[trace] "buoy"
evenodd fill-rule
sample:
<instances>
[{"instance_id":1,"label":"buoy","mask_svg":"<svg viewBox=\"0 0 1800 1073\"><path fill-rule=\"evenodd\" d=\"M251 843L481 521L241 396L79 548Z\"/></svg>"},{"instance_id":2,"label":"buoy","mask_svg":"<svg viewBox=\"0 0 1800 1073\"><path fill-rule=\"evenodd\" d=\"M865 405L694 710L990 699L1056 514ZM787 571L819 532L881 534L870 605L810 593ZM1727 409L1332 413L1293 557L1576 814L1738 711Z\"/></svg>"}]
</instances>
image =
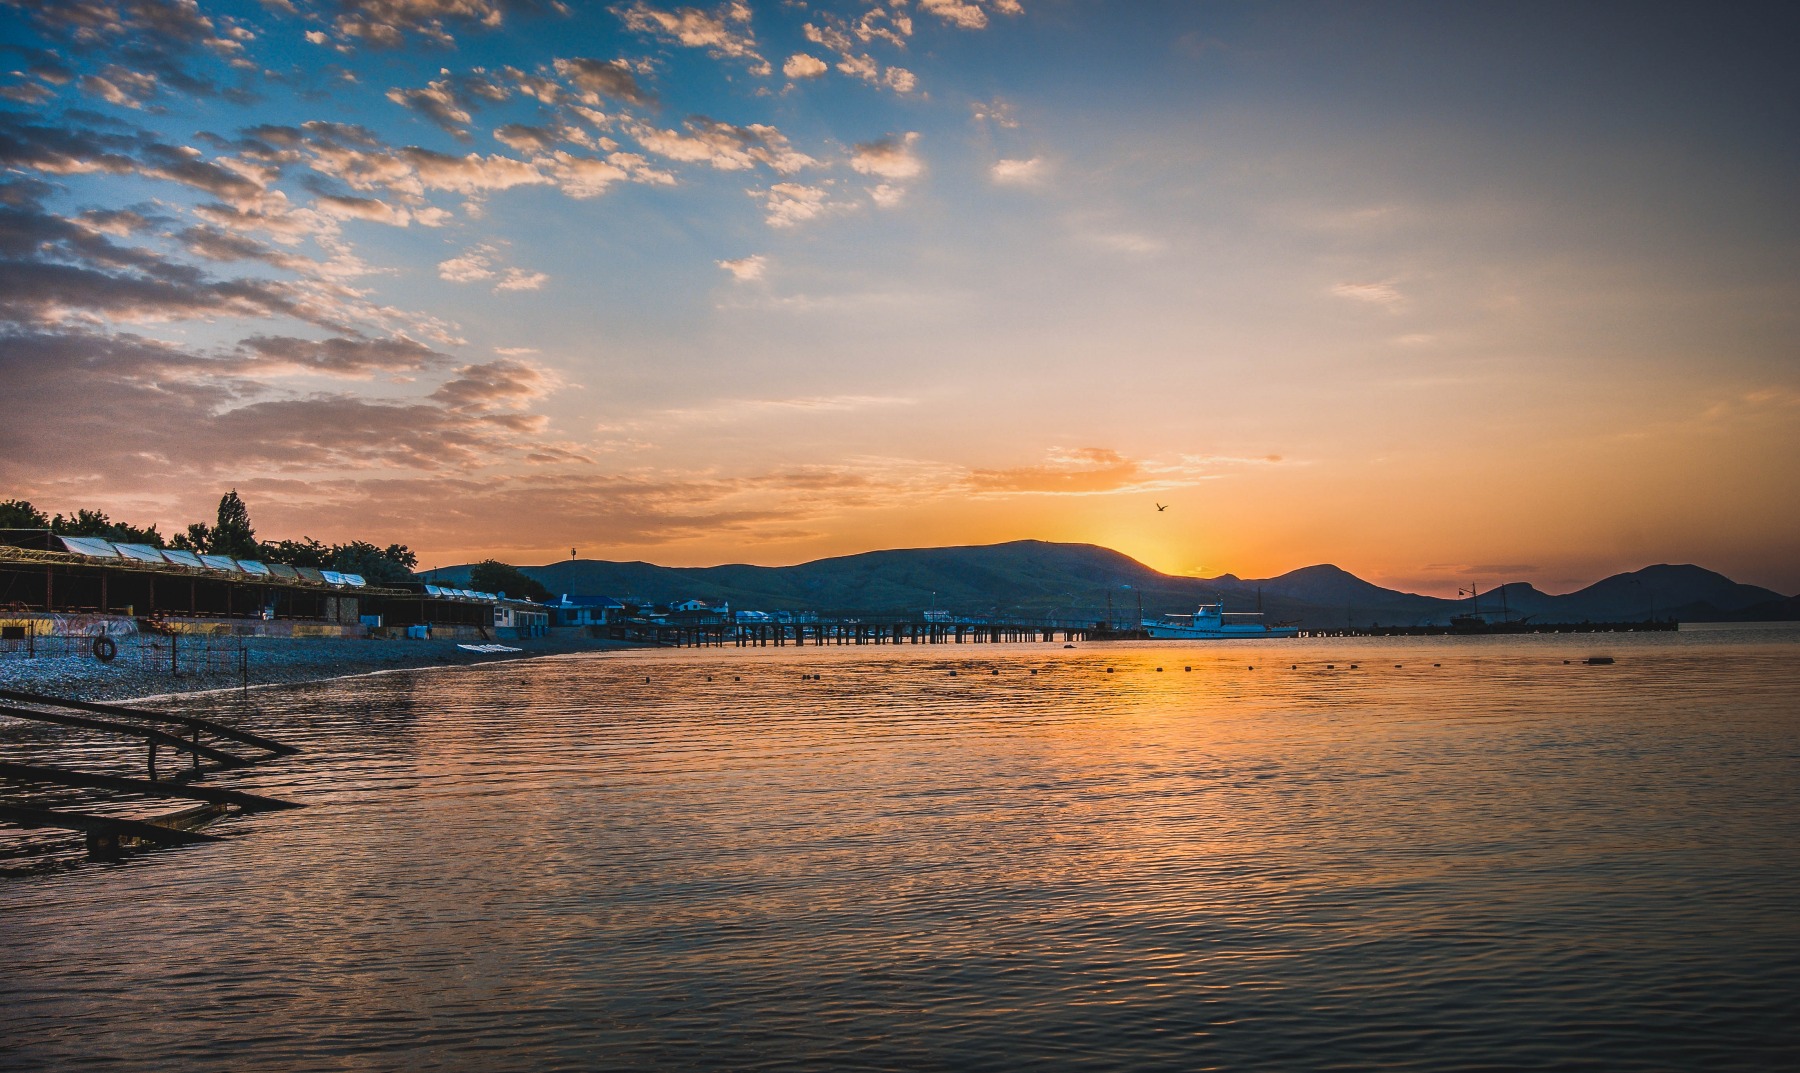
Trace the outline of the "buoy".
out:
<instances>
[{"instance_id":1,"label":"buoy","mask_svg":"<svg viewBox=\"0 0 1800 1073\"><path fill-rule=\"evenodd\" d=\"M1110 667L1106 668L1106 673L1114 673L1114 669Z\"/></svg>"},{"instance_id":2,"label":"buoy","mask_svg":"<svg viewBox=\"0 0 1800 1073\"><path fill-rule=\"evenodd\" d=\"M651 680L650 676L646 676L644 681L648 684Z\"/></svg>"},{"instance_id":3,"label":"buoy","mask_svg":"<svg viewBox=\"0 0 1800 1073\"><path fill-rule=\"evenodd\" d=\"M1397 669L1403 668L1401 664L1396 664L1393 666Z\"/></svg>"},{"instance_id":4,"label":"buoy","mask_svg":"<svg viewBox=\"0 0 1800 1073\"><path fill-rule=\"evenodd\" d=\"M956 676L958 671L953 670L948 671L949 676Z\"/></svg>"},{"instance_id":5,"label":"buoy","mask_svg":"<svg viewBox=\"0 0 1800 1073\"><path fill-rule=\"evenodd\" d=\"M1029 673L1034 676L1039 672L1035 669L1031 669Z\"/></svg>"},{"instance_id":6,"label":"buoy","mask_svg":"<svg viewBox=\"0 0 1800 1073\"><path fill-rule=\"evenodd\" d=\"M1253 670L1255 669L1254 665L1249 665L1248 668L1249 670Z\"/></svg>"},{"instance_id":7,"label":"buoy","mask_svg":"<svg viewBox=\"0 0 1800 1073\"><path fill-rule=\"evenodd\" d=\"M1335 665L1333 664L1328 664L1326 669L1335 669Z\"/></svg>"},{"instance_id":8,"label":"buoy","mask_svg":"<svg viewBox=\"0 0 1800 1073\"><path fill-rule=\"evenodd\" d=\"M1184 666L1184 672L1191 672L1191 666Z\"/></svg>"},{"instance_id":9,"label":"buoy","mask_svg":"<svg viewBox=\"0 0 1800 1073\"><path fill-rule=\"evenodd\" d=\"M1434 663L1433 666L1436 667L1441 667L1441 663Z\"/></svg>"},{"instance_id":10,"label":"buoy","mask_svg":"<svg viewBox=\"0 0 1800 1073\"><path fill-rule=\"evenodd\" d=\"M1297 665L1292 665L1291 664L1290 669L1297 669Z\"/></svg>"},{"instance_id":11,"label":"buoy","mask_svg":"<svg viewBox=\"0 0 1800 1073\"><path fill-rule=\"evenodd\" d=\"M1350 669L1358 669L1358 665L1354 664L1351 664L1349 668Z\"/></svg>"},{"instance_id":12,"label":"buoy","mask_svg":"<svg viewBox=\"0 0 1800 1073\"><path fill-rule=\"evenodd\" d=\"M1164 669L1160 666L1156 668L1156 672L1158 673L1162 673Z\"/></svg>"},{"instance_id":13,"label":"buoy","mask_svg":"<svg viewBox=\"0 0 1800 1073\"><path fill-rule=\"evenodd\" d=\"M734 682L737 681L741 681L741 676L734 676Z\"/></svg>"},{"instance_id":14,"label":"buoy","mask_svg":"<svg viewBox=\"0 0 1800 1073\"><path fill-rule=\"evenodd\" d=\"M999 673L998 669L993 669L991 672L992 675L997 676Z\"/></svg>"}]
</instances>

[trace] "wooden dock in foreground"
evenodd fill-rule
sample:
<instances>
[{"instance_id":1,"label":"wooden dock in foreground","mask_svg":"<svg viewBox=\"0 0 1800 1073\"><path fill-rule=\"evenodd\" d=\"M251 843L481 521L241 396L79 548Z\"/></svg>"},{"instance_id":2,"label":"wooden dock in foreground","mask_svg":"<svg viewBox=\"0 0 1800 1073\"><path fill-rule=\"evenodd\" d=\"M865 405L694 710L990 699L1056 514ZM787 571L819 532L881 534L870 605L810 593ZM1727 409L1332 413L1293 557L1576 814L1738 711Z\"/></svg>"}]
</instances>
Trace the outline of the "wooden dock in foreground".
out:
<instances>
[{"instance_id":1,"label":"wooden dock in foreground","mask_svg":"<svg viewBox=\"0 0 1800 1073\"><path fill-rule=\"evenodd\" d=\"M78 789L103 790L135 797L199 802L176 811L136 819L45 805L35 797L10 795L0 801L0 821L24 828L60 828L84 833L89 859L114 860L139 846L177 846L219 841L218 836L199 833L198 828L233 811L256 812L300 808L300 804L243 791L221 789L193 784L210 772L243 768L298 753L294 746L199 717L59 697L0 688L1 717L134 737L146 744L146 779L75 770L58 766L0 762L0 781L30 794ZM191 758L189 768L159 779L158 750L164 748ZM262 755L247 755L201 741L203 732L232 746L249 746Z\"/></svg>"}]
</instances>

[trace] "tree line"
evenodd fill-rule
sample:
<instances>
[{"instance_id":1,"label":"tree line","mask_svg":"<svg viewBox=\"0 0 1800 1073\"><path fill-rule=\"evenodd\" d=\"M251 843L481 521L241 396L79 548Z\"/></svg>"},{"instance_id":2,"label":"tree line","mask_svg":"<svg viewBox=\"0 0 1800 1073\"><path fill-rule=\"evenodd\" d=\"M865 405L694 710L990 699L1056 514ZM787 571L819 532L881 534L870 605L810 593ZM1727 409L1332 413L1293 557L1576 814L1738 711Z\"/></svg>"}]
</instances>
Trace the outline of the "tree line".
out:
<instances>
[{"instance_id":1,"label":"tree line","mask_svg":"<svg viewBox=\"0 0 1800 1073\"><path fill-rule=\"evenodd\" d=\"M363 540L331 545L306 536L299 540L259 541L246 504L234 488L221 498L213 523L194 522L181 533L166 538L154 525L144 529L110 518L103 511L80 509L69 515L49 515L21 499L0 500L0 529L47 529L60 535L96 537L116 542L146 544L150 546L358 574L374 585L412 580L419 558L404 544L391 544L383 548Z\"/></svg>"}]
</instances>

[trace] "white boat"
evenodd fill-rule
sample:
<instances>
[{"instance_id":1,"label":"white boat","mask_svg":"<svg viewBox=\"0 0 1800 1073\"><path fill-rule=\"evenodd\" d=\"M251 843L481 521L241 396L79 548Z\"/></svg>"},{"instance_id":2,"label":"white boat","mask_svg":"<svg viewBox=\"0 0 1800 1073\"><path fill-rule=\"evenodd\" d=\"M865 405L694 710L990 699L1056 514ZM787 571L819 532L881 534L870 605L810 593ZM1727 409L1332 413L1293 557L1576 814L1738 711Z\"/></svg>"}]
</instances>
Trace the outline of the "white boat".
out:
<instances>
[{"instance_id":1,"label":"white boat","mask_svg":"<svg viewBox=\"0 0 1800 1073\"><path fill-rule=\"evenodd\" d=\"M1261 618L1261 613L1227 613L1221 603L1201 604L1193 614L1168 614L1159 619L1143 619L1141 625L1151 639L1181 639L1214 640L1248 638L1287 638L1298 636L1298 626L1271 625L1257 621L1246 621Z\"/></svg>"}]
</instances>

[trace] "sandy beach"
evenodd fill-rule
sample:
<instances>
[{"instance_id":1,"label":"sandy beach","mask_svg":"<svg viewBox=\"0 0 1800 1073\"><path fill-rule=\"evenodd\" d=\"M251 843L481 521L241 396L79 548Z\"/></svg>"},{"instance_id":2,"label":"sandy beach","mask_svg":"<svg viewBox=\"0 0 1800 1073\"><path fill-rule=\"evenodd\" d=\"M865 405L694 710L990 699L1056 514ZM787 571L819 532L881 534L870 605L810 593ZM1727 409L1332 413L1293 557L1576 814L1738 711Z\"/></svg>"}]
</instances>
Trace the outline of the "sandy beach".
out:
<instances>
[{"instance_id":1,"label":"sandy beach","mask_svg":"<svg viewBox=\"0 0 1800 1073\"><path fill-rule=\"evenodd\" d=\"M46 647L31 655L13 650L0 655L0 684L6 688L95 701L111 701L222 689L299 683L386 670L462 665L576 652L639 648L628 643L580 638L536 638L497 642L522 651L483 653L462 648L454 640L416 640L247 638L242 642L245 655L241 670L235 652L219 655L208 669L198 657L174 674L158 660L143 658L137 637L118 638L118 655L111 663L98 661L85 646Z\"/></svg>"}]
</instances>

